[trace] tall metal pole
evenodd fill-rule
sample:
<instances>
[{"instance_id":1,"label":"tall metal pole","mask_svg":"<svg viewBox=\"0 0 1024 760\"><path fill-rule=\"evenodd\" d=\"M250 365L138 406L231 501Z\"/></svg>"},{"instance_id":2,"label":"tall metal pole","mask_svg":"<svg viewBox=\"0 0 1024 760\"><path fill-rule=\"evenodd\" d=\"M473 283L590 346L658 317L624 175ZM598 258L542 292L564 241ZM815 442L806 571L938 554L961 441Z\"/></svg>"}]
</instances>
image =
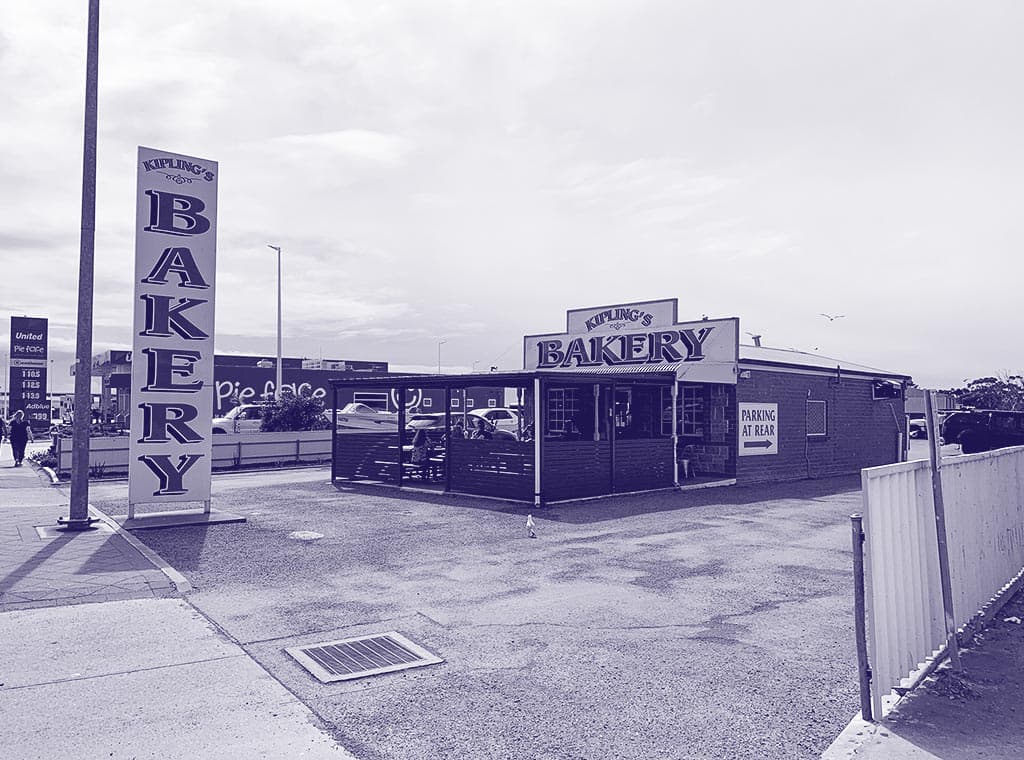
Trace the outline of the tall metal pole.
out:
<instances>
[{"instance_id":1,"label":"tall metal pole","mask_svg":"<svg viewBox=\"0 0 1024 760\"><path fill-rule=\"evenodd\" d=\"M91 417L91 368L93 313L93 293L96 178L99 0L89 0L84 128L81 232L80 239L75 386L75 410L73 424L70 517L57 519L66 529L77 531L90 529L93 521L88 516L89 478L89 437Z\"/></svg>"},{"instance_id":2,"label":"tall metal pole","mask_svg":"<svg viewBox=\"0 0 1024 760\"><path fill-rule=\"evenodd\" d=\"M854 600L855 632L858 666L861 716L864 721L874 722L871 696L871 672L868 656L866 635L865 582L863 549L864 539L862 515L855 513L850 516L851 522L854 568Z\"/></svg>"},{"instance_id":3,"label":"tall metal pole","mask_svg":"<svg viewBox=\"0 0 1024 760\"><path fill-rule=\"evenodd\" d=\"M437 372L439 376L441 373L441 346L447 342L446 340L440 340L438 343L438 368Z\"/></svg>"},{"instance_id":4,"label":"tall metal pole","mask_svg":"<svg viewBox=\"0 0 1024 760\"><path fill-rule=\"evenodd\" d=\"M948 652L952 668L956 671L961 671L957 633L957 628L952 595L941 472L941 452L938 439L940 433L934 403L934 391L926 390L925 397L929 453L940 577Z\"/></svg>"},{"instance_id":5,"label":"tall metal pole","mask_svg":"<svg viewBox=\"0 0 1024 760\"><path fill-rule=\"evenodd\" d=\"M279 246L269 245L267 246L277 252L277 350L275 384L275 400L280 401L281 396L282 378L282 294L281 271L281 249Z\"/></svg>"}]
</instances>

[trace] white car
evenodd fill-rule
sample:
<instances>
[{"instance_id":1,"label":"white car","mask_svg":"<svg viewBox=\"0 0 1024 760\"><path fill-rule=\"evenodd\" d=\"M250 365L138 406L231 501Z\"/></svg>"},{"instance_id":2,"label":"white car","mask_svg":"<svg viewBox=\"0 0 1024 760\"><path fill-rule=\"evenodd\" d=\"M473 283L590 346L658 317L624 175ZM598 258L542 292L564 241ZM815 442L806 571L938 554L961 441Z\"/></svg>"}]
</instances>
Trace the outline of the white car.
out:
<instances>
[{"instance_id":1,"label":"white car","mask_svg":"<svg viewBox=\"0 0 1024 760\"><path fill-rule=\"evenodd\" d=\"M226 415L212 419L212 434L241 433L256 433L260 432L265 404L243 404L232 409Z\"/></svg>"},{"instance_id":2,"label":"white car","mask_svg":"<svg viewBox=\"0 0 1024 760\"><path fill-rule=\"evenodd\" d=\"M483 418L496 430L509 433L518 439L521 431L521 420L520 413L514 409L502 407L489 407L470 410L469 414L474 416Z\"/></svg>"}]
</instances>

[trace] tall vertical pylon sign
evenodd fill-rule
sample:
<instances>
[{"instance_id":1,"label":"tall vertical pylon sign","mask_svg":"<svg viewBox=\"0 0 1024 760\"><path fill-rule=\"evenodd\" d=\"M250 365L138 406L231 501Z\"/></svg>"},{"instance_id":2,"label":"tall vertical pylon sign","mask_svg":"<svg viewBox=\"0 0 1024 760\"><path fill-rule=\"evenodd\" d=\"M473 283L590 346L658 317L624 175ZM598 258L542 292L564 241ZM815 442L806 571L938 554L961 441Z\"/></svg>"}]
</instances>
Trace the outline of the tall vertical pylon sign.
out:
<instances>
[{"instance_id":1,"label":"tall vertical pylon sign","mask_svg":"<svg viewBox=\"0 0 1024 760\"><path fill-rule=\"evenodd\" d=\"M138 154L138 178L129 472L129 518L134 517L135 505L202 501L205 512L210 510L211 472L211 411L213 403L214 309L216 262L216 211L218 171L217 162L140 147Z\"/></svg>"},{"instance_id":2,"label":"tall vertical pylon sign","mask_svg":"<svg viewBox=\"0 0 1024 760\"><path fill-rule=\"evenodd\" d=\"M12 317L10 325L10 371L8 383L8 416L21 409L35 431L47 431L51 423L50 401L47 394L48 336L48 320L44 318Z\"/></svg>"}]
</instances>

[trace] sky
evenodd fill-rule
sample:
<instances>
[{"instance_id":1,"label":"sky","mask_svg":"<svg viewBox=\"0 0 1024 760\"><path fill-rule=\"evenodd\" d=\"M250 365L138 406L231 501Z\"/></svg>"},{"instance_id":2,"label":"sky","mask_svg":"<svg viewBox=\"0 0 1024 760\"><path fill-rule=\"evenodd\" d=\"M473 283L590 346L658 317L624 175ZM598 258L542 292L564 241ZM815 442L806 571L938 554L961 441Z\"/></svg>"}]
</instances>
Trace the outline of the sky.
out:
<instances>
[{"instance_id":1,"label":"sky","mask_svg":"<svg viewBox=\"0 0 1024 760\"><path fill-rule=\"evenodd\" d=\"M282 247L284 355L385 361L410 371L449 371L522 367L522 335L560 331L566 309L678 297L680 319L739 317L742 339L759 333L765 346L803 350L907 374L923 387L955 388L971 378L1024 371L1019 330L1024 183L1023 4L1018 2L658 1L348 1L178 0L174 3L101 0L93 353L130 346L138 145L219 161L216 352L273 355L276 350L276 255L267 244ZM0 351L7 351L11 314L49 318L54 392L72 389L79 255L87 2L83 0L0 3Z\"/></svg>"}]
</instances>

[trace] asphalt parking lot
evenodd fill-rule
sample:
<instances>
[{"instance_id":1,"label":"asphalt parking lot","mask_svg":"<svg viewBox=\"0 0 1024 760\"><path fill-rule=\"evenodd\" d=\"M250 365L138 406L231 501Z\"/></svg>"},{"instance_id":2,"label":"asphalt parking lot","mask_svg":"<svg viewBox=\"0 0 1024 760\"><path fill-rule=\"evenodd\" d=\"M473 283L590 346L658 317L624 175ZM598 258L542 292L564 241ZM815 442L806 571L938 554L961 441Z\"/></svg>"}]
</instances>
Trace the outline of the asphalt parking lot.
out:
<instances>
[{"instance_id":1,"label":"asphalt parking lot","mask_svg":"<svg viewBox=\"0 0 1024 760\"><path fill-rule=\"evenodd\" d=\"M135 533L196 586L189 600L315 712L345 747L361 758L748 758L789 760L818 757L858 709L853 635L849 514L860 509L859 477L625 497L532 510L500 502L332 486L326 468L214 477L214 507L247 515L246 524L168 529ZM283 648L395 629L446 660L443 664L349 682L320 684L293 661ZM94 484L92 502L110 515L126 512L124 483ZM526 513L533 512L539 538L527 538ZM290 537L299 530L323 535L311 541Z\"/></svg>"}]
</instances>

